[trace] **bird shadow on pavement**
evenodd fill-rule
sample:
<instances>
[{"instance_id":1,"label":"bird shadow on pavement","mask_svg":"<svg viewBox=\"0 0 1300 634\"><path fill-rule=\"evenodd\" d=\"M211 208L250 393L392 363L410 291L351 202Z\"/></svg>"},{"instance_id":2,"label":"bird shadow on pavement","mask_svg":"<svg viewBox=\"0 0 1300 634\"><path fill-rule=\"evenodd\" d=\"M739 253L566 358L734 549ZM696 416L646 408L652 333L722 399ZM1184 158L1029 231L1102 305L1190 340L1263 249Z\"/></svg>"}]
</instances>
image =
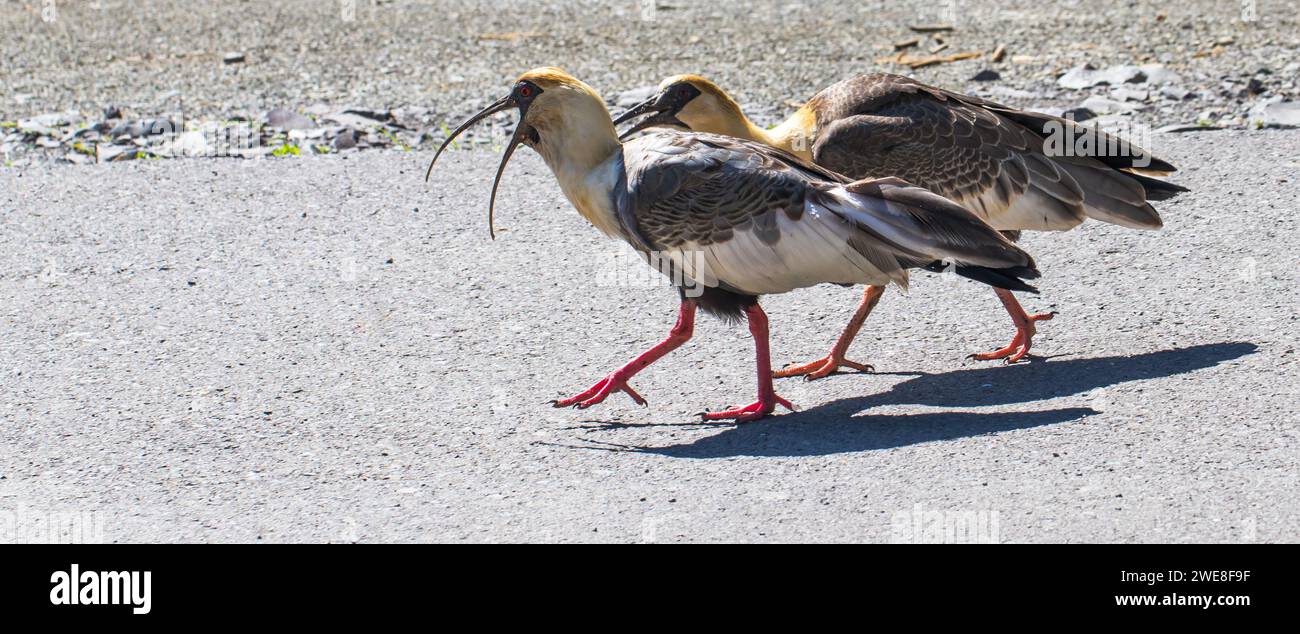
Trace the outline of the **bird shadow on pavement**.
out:
<instances>
[{"instance_id":1,"label":"bird shadow on pavement","mask_svg":"<svg viewBox=\"0 0 1300 634\"><path fill-rule=\"evenodd\" d=\"M1027 412L941 412L910 414L861 414L884 405L919 405L962 408L1018 404L1073 395L1126 382L1172 376L1210 367L1254 353L1259 347L1242 341L1185 347L1137 355L1065 360L963 370L914 376L880 393L831 401L803 411L782 414L753 423L726 427L722 432L686 443L660 447L623 446L625 450L696 459L743 456L792 457L867 451L1070 422L1100 413L1090 408L1080 407Z\"/></svg>"}]
</instances>

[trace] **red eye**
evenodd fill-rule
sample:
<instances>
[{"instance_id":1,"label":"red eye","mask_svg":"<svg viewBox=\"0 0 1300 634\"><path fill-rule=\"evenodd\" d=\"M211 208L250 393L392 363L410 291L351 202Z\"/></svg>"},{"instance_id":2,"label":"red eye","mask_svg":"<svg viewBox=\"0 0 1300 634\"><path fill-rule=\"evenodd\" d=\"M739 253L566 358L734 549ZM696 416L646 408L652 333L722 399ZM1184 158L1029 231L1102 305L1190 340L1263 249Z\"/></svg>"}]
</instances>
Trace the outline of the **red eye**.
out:
<instances>
[{"instance_id":1,"label":"red eye","mask_svg":"<svg viewBox=\"0 0 1300 634\"><path fill-rule=\"evenodd\" d=\"M686 87L682 87L678 89L678 91L679 96L686 97L689 95L689 91Z\"/></svg>"},{"instance_id":2,"label":"red eye","mask_svg":"<svg viewBox=\"0 0 1300 634\"><path fill-rule=\"evenodd\" d=\"M526 85L522 85L519 90L520 97L531 97L533 92L531 87Z\"/></svg>"}]
</instances>

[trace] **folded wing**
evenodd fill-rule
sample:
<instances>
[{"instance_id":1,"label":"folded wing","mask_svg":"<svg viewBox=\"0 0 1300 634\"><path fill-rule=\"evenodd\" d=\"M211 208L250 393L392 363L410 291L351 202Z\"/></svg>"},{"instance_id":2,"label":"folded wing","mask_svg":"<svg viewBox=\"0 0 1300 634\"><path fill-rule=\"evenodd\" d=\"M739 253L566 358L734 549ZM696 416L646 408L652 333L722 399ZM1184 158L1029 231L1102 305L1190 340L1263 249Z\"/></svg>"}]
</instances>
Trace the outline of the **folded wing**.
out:
<instances>
[{"instance_id":1,"label":"folded wing","mask_svg":"<svg viewBox=\"0 0 1300 634\"><path fill-rule=\"evenodd\" d=\"M819 132L812 152L817 163L856 178L897 176L965 205L1000 230L1069 230L1088 217L1133 228L1159 228L1162 219L1148 201L1167 198L1186 189L1146 175L1171 173L1176 168L1121 139L1062 118L1020 111L975 97L959 95L895 75L878 74L849 79L826 90L808 104L818 112ZM1075 141L1086 135L1092 143L1094 156L1078 155Z\"/></svg>"},{"instance_id":2,"label":"folded wing","mask_svg":"<svg viewBox=\"0 0 1300 634\"><path fill-rule=\"evenodd\" d=\"M966 276L984 268L1005 270L1003 274L976 278L1007 287L1029 289L1016 278L1037 276L1032 258L970 212L940 196L894 178L856 183L766 146L715 135L660 133L634 140L624 151L628 177L625 191L617 202L619 214L637 249L654 251L695 282L748 294L777 293L822 283L907 284L907 268L951 266Z\"/></svg>"}]
</instances>

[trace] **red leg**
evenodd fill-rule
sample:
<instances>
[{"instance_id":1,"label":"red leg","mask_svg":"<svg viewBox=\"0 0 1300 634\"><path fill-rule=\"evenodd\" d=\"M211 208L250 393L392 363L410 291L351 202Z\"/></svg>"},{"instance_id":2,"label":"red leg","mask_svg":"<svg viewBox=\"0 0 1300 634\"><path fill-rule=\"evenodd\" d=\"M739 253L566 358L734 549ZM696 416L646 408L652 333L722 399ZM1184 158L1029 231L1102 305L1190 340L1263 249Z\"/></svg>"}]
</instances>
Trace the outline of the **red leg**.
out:
<instances>
[{"instance_id":1,"label":"red leg","mask_svg":"<svg viewBox=\"0 0 1300 634\"><path fill-rule=\"evenodd\" d=\"M785 368L775 373L774 378L783 378L802 375L807 380L816 380L837 372L841 366L849 367L862 372L871 372L875 370L872 366L847 360L845 356L849 347L868 316L879 301L886 287L870 285L865 288L863 298L853 316L826 357L812 362Z\"/></svg>"},{"instance_id":2,"label":"red leg","mask_svg":"<svg viewBox=\"0 0 1300 634\"><path fill-rule=\"evenodd\" d=\"M986 353L973 354L969 357L980 360L1005 359L1007 363L1015 363L1027 355L1032 346L1032 339L1036 332L1034 322L1051 320L1057 313L1028 314L1010 291L1003 289L994 289L1011 317L1017 329L1017 333L1009 345L1001 349Z\"/></svg>"},{"instance_id":3,"label":"red leg","mask_svg":"<svg viewBox=\"0 0 1300 634\"><path fill-rule=\"evenodd\" d=\"M775 393L771 368L767 317L757 303L746 309L750 331L755 343L758 385L758 400L751 405L719 412L705 413L700 414L704 421L733 419L738 423L748 422L762 418L773 412L778 403L793 412L794 408L789 402Z\"/></svg>"},{"instance_id":4,"label":"red leg","mask_svg":"<svg viewBox=\"0 0 1300 634\"><path fill-rule=\"evenodd\" d=\"M554 407L576 406L581 410L601 402L613 392L622 391L628 394L637 404L644 406L648 403L626 383L631 377L680 346L692 337L696 305L694 301L684 299L680 306L678 319L667 338L640 355L583 392L572 397L551 402Z\"/></svg>"}]
</instances>

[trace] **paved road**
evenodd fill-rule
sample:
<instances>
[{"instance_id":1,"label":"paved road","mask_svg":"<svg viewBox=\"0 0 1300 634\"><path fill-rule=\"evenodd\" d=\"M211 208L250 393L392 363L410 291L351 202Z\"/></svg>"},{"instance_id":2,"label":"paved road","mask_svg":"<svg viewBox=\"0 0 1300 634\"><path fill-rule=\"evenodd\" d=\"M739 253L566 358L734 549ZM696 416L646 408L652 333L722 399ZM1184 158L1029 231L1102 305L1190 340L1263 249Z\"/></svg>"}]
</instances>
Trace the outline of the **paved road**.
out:
<instances>
[{"instance_id":1,"label":"paved road","mask_svg":"<svg viewBox=\"0 0 1300 634\"><path fill-rule=\"evenodd\" d=\"M991 292L944 276L918 276L911 294L888 293L853 352L880 372L778 384L802 411L743 426L693 423L695 411L753 400L752 349L746 329L705 319L692 343L633 381L652 406L645 410L620 397L589 411L553 410L543 402L585 387L666 332L675 311L674 293L639 282L620 247L602 239L571 210L536 155L521 151L502 188L498 241L488 241L484 215L495 154L481 150L452 153L427 186L421 179L428 155L391 151L270 161L190 160L0 171L0 520L40 538L42 527L83 516L108 541L921 541L946 538L1009 541L1274 541L1300 536L1296 259L1300 132L1220 132L1156 137L1155 149L1186 168L1179 181L1196 191L1162 205L1168 227L1147 234L1093 224L1067 234L1030 236L1026 241L1047 274L1029 307L1062 312L1042 329L1036 350L1050 358L1012 367L963 360L965 354L1003 344L1011 331ZM822 355L853 306L859 291L828 286L770 298L774 354L780 363Z\"/></svg>"}]
</instances>

